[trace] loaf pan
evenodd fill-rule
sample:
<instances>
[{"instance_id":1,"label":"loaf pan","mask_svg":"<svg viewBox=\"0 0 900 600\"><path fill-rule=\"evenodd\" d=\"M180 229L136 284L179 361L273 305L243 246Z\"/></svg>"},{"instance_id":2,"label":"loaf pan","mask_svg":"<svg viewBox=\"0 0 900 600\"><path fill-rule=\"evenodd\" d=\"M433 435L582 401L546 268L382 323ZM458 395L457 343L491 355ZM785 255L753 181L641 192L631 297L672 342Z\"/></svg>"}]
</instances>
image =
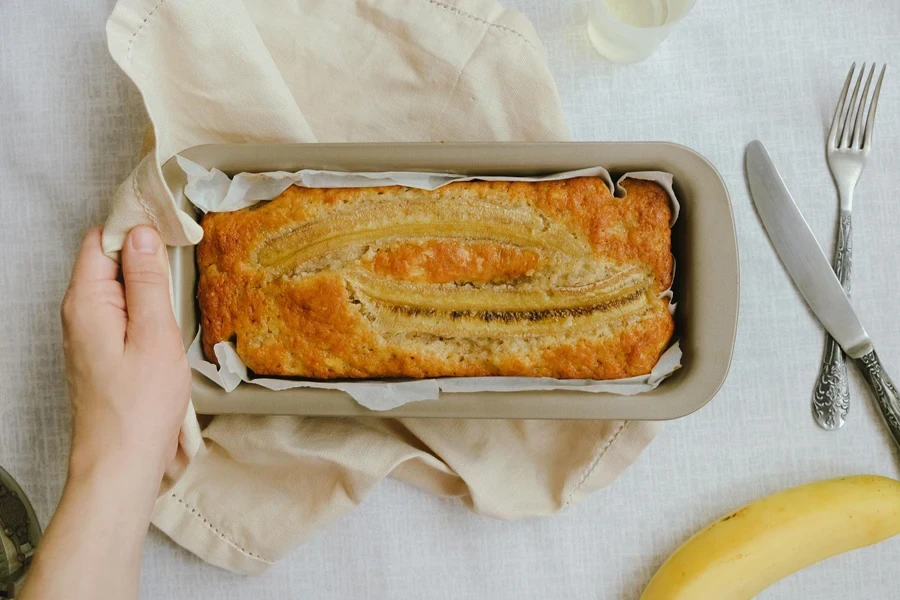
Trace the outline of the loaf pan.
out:
<instances>
[{"instance_id":1,"label":"loaf pan","mask_svg":"<svg viewBox=\"0 0 900 600\"><path fill-rule=\"evenodd\" d=\"M228 393L195 371L191 398L199 414L247 413L334 416L550 419L610 419L667 420L684 416L701 408L714 397L727 376L733 352L739 309L739 260L729 192L717 171L703 156L684 146L663 142L561 142L557 143L470 143L270 144L203 145L184 150L179 154L209 169L214 167L230 175L242 172L312 169L347 171L419 171L459 173L469 175L540 175L595 166L605 166L615 178L628 171L660 170L672 173L682 212L672 231L672 249L677 266L673 288L677 306L675 337L683 350L682 367L653 391L631 396L570 391L442 393L438 400L414 402L389 411L371 411L359 405L343 391L307 388L276 391L245 384ZM197 332L196 267L193 247L178 247L170 250L176 315L187 348ZM184 174L173 158L162 167L165 180L184 210L194 215L194 209L179 192L186 183Z\"/></svg>"}]
</instances>

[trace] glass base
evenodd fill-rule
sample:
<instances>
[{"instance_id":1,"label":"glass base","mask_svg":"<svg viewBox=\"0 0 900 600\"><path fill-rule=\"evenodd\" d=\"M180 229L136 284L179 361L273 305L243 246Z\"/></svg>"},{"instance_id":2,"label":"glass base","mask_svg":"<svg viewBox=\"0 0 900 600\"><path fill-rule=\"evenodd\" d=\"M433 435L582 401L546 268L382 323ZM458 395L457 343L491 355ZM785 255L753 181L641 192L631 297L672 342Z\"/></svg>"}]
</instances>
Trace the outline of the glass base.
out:
<instances>
[{"instance_id":1,"label":"glass base","mask_svg":"<svg viewBox=\"0 0 900 600\"><path fill-rule=\"evenodd\" d=\"M659 44L654 44L649 47L645 46L636 47L625 44L619 43L605 36L595 28L593 24L590 20L587 27L588 36L592 44L598 52L610 61L622 64L635 63L643 60L647 58L658 48Z\"/></svg>"}]
</instances>

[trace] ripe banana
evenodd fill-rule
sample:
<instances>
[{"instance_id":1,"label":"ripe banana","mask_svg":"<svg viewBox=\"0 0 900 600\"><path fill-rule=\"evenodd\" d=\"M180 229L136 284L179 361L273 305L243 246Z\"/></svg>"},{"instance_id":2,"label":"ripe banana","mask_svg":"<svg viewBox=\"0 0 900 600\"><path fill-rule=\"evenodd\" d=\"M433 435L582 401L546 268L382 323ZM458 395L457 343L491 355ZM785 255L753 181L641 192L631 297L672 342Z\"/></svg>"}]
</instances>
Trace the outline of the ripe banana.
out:
<instances>
[{"instance_id":1,"label":"ripe banana","mask_svg":"<svg viewBox=\"0 0 900 600\"><path fill-rule=\"evenodd\" d=\"M656 573L641 596L641 600L749 600L773 583L798 570L837 554L875 543L900 533L900 482L875 475L859 475L816 482L783 491L756 501L717 520L696 534L675 551Z\"/></svg>"}]
</instances>

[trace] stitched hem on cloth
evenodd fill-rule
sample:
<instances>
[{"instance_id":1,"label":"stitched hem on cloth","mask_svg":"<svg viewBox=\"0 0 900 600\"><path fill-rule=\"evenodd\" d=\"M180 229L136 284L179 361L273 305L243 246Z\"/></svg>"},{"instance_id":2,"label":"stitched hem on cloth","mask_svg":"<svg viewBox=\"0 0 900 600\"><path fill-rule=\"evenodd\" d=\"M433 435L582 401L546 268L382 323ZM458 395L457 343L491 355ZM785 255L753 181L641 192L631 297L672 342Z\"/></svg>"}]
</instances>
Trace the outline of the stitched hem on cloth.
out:
<instances>
[{"instance_id":1,"label":"stitched hem on cloth","mask_svg":"<svg viewBox=\"0 0 900 600\"><path fill-rule=\"evenodd\" d=\"M132 190L140 205L158 232L162 230L159 222L155 215L146 201L143 195L140 191L137 185L137 177L132 175Z\"/></svg>"},{"instance_id":2,"label":"stitched hem on cloth","mask_svg":"<svg viewBox=\"0 0 900 600\"><path fill-rule=\"evenodd\" d=\"M435 0L428 0L429 3L435 6L467 19L474 21L482 25L502 31L511 34L520 39L533 50L538 52L538 49L520 32L510 27L489 21L451 5Z\"/></svg>"},{"instance_id":3,"label":"stitched hem on cloth","mask_svg":"<svg viewBox=\"0 0 900 600\"><path fill-rule=\"evenodd\" d=\"M175 493L170 493L169 496L176 501L192 516L199 520L211 531L237 551L249 558L262 562L268 565L274 564L274 560L267 559L244 548L216 527L201 513L194 507L185 501Z\"/></svg>"},{"instance_id":4,"label":"stitched hem on cloth","mask_svg":"<svg viewBox=\"0 0 900 600\"><path fill-rule=\"evenodd\" d=\"M624 420L619 427L612 434L607 441L600 449L597 454L568 494L562 508L565 509L570 505L574 497L594 471L604 456L611 447L620 434L625 428L628 422Z\"/></svg>"},{"instance_id":5,"label":"stitched hem on cloth","mask_svg":"<svg viewBox=\"0 0 900 600\"><path fill-rule=\"evenodd\" d=\"M132 45L138 35L143 29L144 27L160 6L165 3L165 0L160 0L147 14L141 24L132 36L128 43L127 52L127 59L131 62L132 50Z\"/></svg>"}]
</instances>

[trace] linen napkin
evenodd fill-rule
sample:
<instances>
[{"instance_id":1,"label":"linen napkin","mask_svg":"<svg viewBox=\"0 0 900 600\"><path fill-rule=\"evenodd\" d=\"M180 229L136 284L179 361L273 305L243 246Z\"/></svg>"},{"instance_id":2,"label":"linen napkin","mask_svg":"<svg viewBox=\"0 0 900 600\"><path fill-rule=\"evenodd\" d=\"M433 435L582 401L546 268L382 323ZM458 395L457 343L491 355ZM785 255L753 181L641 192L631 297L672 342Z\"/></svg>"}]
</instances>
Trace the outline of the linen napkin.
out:
<instances>
[{"instance_id":1,"label":"linen napkin","mask_svg":"<svg viewBox=\"0 0 900 600\"><path fill-rule=\"evenodd\" d=\"M142 93L155 135L144 158L117 191L104 233L104 250L116 256L126 233L137 224L154 224L168 245L196 244L203 232L189 216L178 211L162 180L160 164L187 147L214 142L487 141L565 140L568 136L556 91L535 32L527 19L492 0L192 0L119 0L107 24L109 52ZM190 408L182 430L178 459L166 477L152 522L178 543L212 564L240 573L260 573L318 529L358 505L381 479L390 476L435 495L457 497L475 512L507 520L551 514L614 480L655 436L655 424L617 421L521 421L438 419L376 419L237 416L198 418Z\"/></svg>"}]
</instances>

